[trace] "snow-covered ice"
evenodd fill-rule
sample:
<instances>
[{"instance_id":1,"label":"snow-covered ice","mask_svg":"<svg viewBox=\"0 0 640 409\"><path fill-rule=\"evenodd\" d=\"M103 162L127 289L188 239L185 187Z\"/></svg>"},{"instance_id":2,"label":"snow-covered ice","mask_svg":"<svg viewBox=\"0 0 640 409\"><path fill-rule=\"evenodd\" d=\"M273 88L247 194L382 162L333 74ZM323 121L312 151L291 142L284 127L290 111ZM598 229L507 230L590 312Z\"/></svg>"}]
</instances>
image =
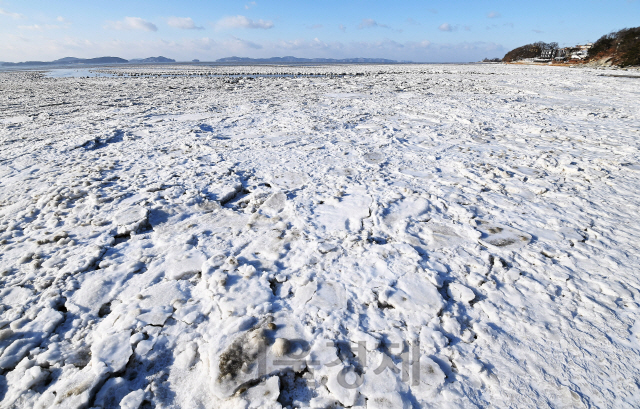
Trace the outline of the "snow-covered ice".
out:
<instances>
[{"instance_id":1,"label":"snow-covered ice","mask_svg":"<svg viewBox=\"0 0 640 409\"><path fill-rule=\"evenodd\" d=\"M364 408L459 407L640 407L640 152L640 84L634 79L602 76L598 70L504 65L359 65L215 67L171 65L103 69L104 76L51 78L40 72L0 72L0 408L223 408L340 407Z\"/></svg>"}]
</instances>

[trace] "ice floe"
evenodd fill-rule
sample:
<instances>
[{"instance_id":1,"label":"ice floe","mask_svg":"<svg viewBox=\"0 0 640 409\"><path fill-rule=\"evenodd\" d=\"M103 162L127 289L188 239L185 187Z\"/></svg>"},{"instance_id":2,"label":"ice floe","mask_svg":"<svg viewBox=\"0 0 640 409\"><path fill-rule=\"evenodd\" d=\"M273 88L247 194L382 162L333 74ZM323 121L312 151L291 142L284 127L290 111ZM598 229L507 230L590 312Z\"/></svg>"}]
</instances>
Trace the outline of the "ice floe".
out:
<instances>
[{"instance_id":1,"label":"ice floe","mask_svg":"<svg viewBox=\"0 0 640 409\"><path fill-rule=\"evenodd\" d=\"M150 407L253 408L312 407L394 408L431 407L639 407L640 337L639 221L640 107L637 85L598 75L598 70L527 66L521 65L394 65L246 66L162 66L102 68L88 78L44 76L41 71L0 72L0 398L0 408L146 408Z\"/></svg>"}]
</instances>

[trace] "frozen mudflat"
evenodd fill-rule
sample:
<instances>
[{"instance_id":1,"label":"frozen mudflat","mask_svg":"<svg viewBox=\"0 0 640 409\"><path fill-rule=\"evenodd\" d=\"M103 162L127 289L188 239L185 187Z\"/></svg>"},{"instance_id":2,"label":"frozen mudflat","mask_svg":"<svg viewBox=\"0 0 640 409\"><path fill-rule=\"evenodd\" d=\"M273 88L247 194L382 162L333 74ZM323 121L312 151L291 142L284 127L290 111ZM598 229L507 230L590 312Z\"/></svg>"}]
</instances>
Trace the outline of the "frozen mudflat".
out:
<instances>
[{"instance_id":1,"label":"frozen mudflat","mask_svg":"<svg viewBox=\"0 0 640 409\"><path fill-rule=\"evenodd\" d=\"M0 408L238 408L587 407L628 408L640 406L640 81L609 77L596 70L504 65L395 65L391 66L249 67L176 67L122 68L123 77L49 78L38 72L0 72ZM225 74L259 76L251 79L218 77Z\"/></svg>"}]
</instances>

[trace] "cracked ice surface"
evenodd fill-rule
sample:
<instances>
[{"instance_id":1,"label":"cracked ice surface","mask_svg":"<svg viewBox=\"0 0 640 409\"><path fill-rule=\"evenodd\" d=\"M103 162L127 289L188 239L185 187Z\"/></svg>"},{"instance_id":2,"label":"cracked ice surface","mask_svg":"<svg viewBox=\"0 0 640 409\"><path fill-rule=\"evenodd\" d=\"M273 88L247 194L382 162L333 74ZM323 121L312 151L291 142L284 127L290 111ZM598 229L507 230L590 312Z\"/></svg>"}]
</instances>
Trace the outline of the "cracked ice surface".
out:
<instances>
[{"instance_id":1,"label":"cracked ice surface","mask_svg":"<svg viewBox=\"0 0 640 409\"><path fill-rule=\"evenodd\" d=\"M595 70L491 65L397 65L387 66L121 68L129 77L47 78L36 72L0 73L0 408L273 407L639 407L640 330L639 307L640 84L632 79L602 77ZM231 78L210 75L212 74L311 74L320 76Z\"/></svg>"}]
</instances>

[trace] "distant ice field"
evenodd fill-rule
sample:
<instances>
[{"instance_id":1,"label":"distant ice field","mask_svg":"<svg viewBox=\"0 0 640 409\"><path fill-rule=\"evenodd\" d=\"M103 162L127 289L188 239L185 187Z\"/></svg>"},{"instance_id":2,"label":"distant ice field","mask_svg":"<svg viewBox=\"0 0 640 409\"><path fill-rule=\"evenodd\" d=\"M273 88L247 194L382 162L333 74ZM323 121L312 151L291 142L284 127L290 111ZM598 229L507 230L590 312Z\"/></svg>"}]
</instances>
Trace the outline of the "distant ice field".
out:
<instances>
[{"instance_id":1,"label":"distant ice field","mask_svg":"<svg viewBox=\"0 0 640 409\"><path fill-rule=\"evenodd\" d=\"M159 66L103 67L84 72L0 71L0 408L574 408L578 407L633 408L640 405L640 82L622 72L548 67L479 65Z\"/></svg>"},{"instance_id":2,"label":"distant ice field","mask_svg":"<svg viewBox=\"0 0 640 409\"><path fill-rule=\"evenodd\" d=\"M110 77L186 77L205 76L208 78L215 78L219 77L226 78L259 78L263 77L268 78L274 77L289 78L294 78L299 75L290 73L278 74L219 74L214 70L205 70L173 69L169 67L162 67L166 69L154 70L141 70L137 69L131 70L97 68L59 68L41 71L45 73L45 78L63 78ZM304 74L304 77L321 77L325 75Z\"/></svg>"}]
</instances>

